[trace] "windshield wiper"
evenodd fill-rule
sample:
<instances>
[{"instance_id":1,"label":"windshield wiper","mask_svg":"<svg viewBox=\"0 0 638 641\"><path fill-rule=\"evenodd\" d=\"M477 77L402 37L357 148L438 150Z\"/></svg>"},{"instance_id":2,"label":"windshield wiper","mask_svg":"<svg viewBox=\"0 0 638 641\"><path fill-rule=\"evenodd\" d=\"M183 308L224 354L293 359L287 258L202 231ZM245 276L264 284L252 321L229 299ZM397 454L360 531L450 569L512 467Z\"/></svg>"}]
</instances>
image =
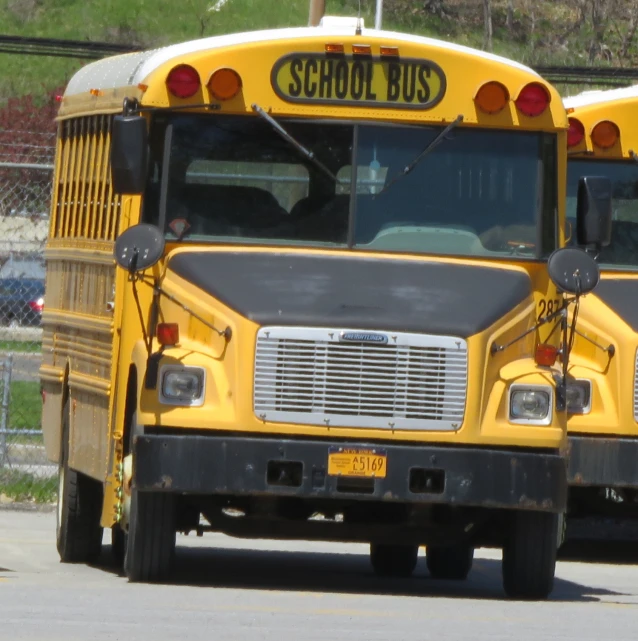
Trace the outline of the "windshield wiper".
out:
<instances>
[{"instance_id":1,"label":"windshield wiper","mask_svg":"<svg viewBox=\"0 0 638 641\"><path fill-rule=\"evenodd\" d=\"M423 158L442 142L446 135L462 122L465 116L461 115L458 115L456 119L452 122L431 142L404 168L402 172L396 175L376 194L372 197L375 199L390 188L395 182L404 176L408 175Z\"/></svg>"},{"instance_id":2,"label":"windshield wiper","mask_svg":"<svg viewBox=\"0 0 638 641\"><path fill-rule=\"evenodd\" d=\"M258 115L268 122L277 133L294 147L306 158L338 184L342 182L315 156L313 152L309 151L290 134L273 118L262 108L256 104L252 104L251 107Z\"/></svg>"}]
</instances>

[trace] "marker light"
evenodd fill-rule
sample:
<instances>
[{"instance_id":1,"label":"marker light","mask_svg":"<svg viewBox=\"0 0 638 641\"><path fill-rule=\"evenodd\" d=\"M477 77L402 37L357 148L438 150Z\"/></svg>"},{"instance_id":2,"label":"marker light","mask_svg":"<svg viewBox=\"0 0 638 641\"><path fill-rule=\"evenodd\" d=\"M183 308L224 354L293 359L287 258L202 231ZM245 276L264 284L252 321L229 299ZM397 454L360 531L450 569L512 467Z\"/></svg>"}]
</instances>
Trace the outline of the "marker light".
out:
<instances>
[{"instance_id":1,"label":"marker light","mask_svg":"<svg viewBox=\"0 0 638 641\"><path fill-rule=\"evenodd\" d=\"M368 56L372 54L372 49L370 45L362 44L353 44L352 47L353 54L360 55L364 55Z\"/></svg>"},{"instance_id":2,"label":"marker light","mask_svg":"<svg viewBox=\"0 0 638 641\"><path fill-rule=\"evenodd\" d=\"M482 85L479 89L474 99L478 107L484 112L490 114L495 114L500 112L507 104L510 98L509 93L506 87L500 83L495 81L491 81Z\"/></svg>"},{"instance_id":3,"label":"marker light","mask_svg":"<svg viewBox=\"0 0 638 641\"><path fill-rule=\"evenodd\" d=\"M609 149L615 145L620 135L617 125L611 121L605 120L596 124L593 129L591 135L592 140L595 145L603 149Z\"/></svg>"},{"instance_id":4,"label":"marker light","mask_svg":"<svg viewBox=\"0 0 638 641\"><path fill-rule=\"evenodd\" d=\"M399 49L398 47L390 46L381 46L380 49L380 55L383 56L393 56L398 57L399 55Z\"/></svg>"},{"instance_id":5,"label":"marker light","mask_svg":"<svg viewBox=\"0 0 638 641\"><path fill-rule=\"evenodd\" d=\"M179 343L179 327L177 323L158 323L156 335L159 344L165 346L173 346Z\"/></svg>"},{"instance_id":6,"label":"marker light","mask_svg":"<svg viewBox=\"0 0 638 641\"><path fill-rule=\"evenodd\" d=\"M558 349L552 345L541 343L536 346L535 355L534 359L537 364L543 366L552 366L555 364L558 354Z\"/></svg>"},{"instance_id":7,"label":"marker light","mask_svg":"<svg viewBox=\"0 0 638 641\"><path fill-rule=\"evenodd\" d=\"M517 108L520 112L529 117L535 117L541 115L547 108L551 100L551 97L548 91L542 84L534 82L525 85L519 94L515 102Z\"/></svg>"},{"instance_id":8,"label":"marker light","mask_svg":"<svg viewBox=\"0 0 638 641\"><path fill-rule=\"evenodd\" d=\"M568 118L569 127L567 137L567 143L568 147L573 147L581 143L584 138L585 134L585 130L584 126L580 121L575 118Z\"/></svg>"},{"instance_id":9,"label":"marker light","mask_svg":"<svg viewBox=\"0 0 638 641\"><path fill-rule=\"evenodd\" d=\"M332 43L334 44L327 44L325 45L325 49L326 53L338 54L342 54L345 52L344 45L342 44L336 44Z\"/></svg>"},{"instance_id":10,"label":"marker light","mask_svg":"<svg viewBox=\"0 0 638 641\"><path fill-rule=\"evenodd\" d=\"M211 93L217 100L224 101L232 99L238 94L242 87L242 82L241 78L237 72L230 68L220 68L213 72L208 82L208 87Z\"/></svg>"},{"instance_id":11,"label":"marker light","mask_svg":"<svg viewBox=\"0 0 638 641\"><path fill-rule=\"evenodd\" d=\"M198 72L192 67L188 65L178 65L171 70L168 75L166 81L167 87L171 94L179 98L188 98L194 95L200 89L201 83Z\"/></svg>"}]
</instances>

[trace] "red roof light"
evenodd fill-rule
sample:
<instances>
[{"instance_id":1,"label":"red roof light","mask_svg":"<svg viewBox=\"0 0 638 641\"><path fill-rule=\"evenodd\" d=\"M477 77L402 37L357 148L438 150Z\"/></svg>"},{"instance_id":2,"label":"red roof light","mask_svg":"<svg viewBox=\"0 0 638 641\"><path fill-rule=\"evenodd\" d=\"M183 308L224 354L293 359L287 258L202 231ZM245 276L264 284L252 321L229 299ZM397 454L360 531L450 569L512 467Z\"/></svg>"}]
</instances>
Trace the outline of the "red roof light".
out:
<instances>
[{"instance_id":1,"label":"red roof light","mask_svg":"<svg viewBox=\"0 0 638 641\"><path fill-rule=\"evenodd\" d=\"M517 108L520 112L529 117L536 117L542 114L547 108L551 100L551 97L547 89L541 83L531 83L523 87L515 102Z\"/></svg>"},{"instance_id":2,"label":"red roof light","mask_svg":"<svg viewBox=\"0 0 638 641\"><path fill-rule=\"evenodd\" d=\"M166 82L167 87L170 93L179 98L187 98L191 97L197 93L201 86L201 81L198 72L192 67L188 65L178 65L169 72Z\"/></svg>"}]
</instances>

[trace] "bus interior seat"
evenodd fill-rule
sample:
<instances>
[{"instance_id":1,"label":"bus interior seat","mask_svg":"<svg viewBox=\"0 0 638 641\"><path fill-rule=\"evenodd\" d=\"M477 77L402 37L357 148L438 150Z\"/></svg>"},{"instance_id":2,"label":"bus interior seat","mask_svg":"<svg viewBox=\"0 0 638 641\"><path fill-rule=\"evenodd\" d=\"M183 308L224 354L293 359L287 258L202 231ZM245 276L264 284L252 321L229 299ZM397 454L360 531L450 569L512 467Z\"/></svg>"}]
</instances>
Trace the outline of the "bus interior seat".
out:
<instances>
[{"instance_id":1,"label":"bus interior seat","mask_svg":"<svg viewBox=\"0 0 638 641\"><path fill-rule=\"evenodd\" d=\"M178 197L178 207L173 210L169 209L169 217L182 217L176 213L180 210L186 213L185 217L191 225L192 233L208 235L229 234L244 236L259 235L271 228L278 226L287 214L272 193L264 189L250 186L214 185L195 183L188 183L181 186Z\"/></svg>"},{"instance_id":2,"label":"bus interior seat","mask_svg":"<svg viewBox=\"0 0 638 641\"><path fill-rule=\"evenodd\" d=\"M300 238L307 240L315 240L329 242L346 242L349 217L349 194L311 197L301 198L292 208L290 214L290 222L298 228Z\"/></svg>"}]
</instances>

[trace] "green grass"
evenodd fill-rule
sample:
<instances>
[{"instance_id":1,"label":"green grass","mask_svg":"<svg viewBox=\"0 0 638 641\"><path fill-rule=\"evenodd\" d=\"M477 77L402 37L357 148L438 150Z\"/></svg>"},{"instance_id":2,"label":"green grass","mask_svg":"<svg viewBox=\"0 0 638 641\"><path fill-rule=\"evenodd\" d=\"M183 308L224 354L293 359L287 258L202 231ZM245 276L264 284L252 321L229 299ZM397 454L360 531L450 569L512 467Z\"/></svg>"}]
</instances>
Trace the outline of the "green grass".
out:
<instances>
[{"instance_id":1,"label":"green grass","mask_svg":"<svg viewBox=\"0 0 638 641\"><path fill-rule=\"evenodd\" d=\"M38 503L51 503L56 501L57 497L57 477L45 478L40 478L28 473L8 469L0 470L0 494L3 494L16 502L32 501Z\"/></svg>"},{"instance_id":2,"label":"green grass","mask_svg":"<svg viewBox=\"0 0 638 641\"><path fill-rule=\"evenodd\" d=\"M46 3L38 0L27 0L20 2L0 2L0 23L4 34L132 44L143 48L152 48L191 39L241 31L290 26L304 26L308 23L309 0L230 0L218 11L209 11L217 0L104 0L97 4L80 0L58 0ZM579 19L575 3L562 0L534 0L534 23L529 3L516 2L513 27L511 31L505 27L506 0L493 0L494 52L528 64L561 64L588 65L589 44L593 36L589 16L577 30L570 29ZM483 24L482 3L463 0L445 0L446 14L440 17L425 9L422 0L386 0L384 5L383 28L420 34L479 48L483 47ZM0 54L0 67L3 71L3 81L0 85L0 102L11 96L32 93L37 97L65 85L73 73L89 61L41 56ZM611 7L603 42L612 51L617 52L628 27L624 2ZM359 0L326 0L326 14L356 16ZM361 0L362 13L368 27L374 25L375 0ZM633 42L627 60L612 60L611 64L630 65L638 53L638 44ZM598 56L594 64L610 64Z\"/></svg>"},{"instance_id":3,"label":"green grass","mask_svg":"<svg viewBox=\"0 0 638 641\"><path fill-rule=\"evenodd\" d=\"M42 346L40 342L26 341L18 341L0 340L0 352L30 353L40 353L42 349Z\"/></svg>"},{"instance_id":4,"label":"green grass","mask_svg":"<svg viewBox=\"0 0 638 641\"><path fill-rule=\"evenodd\" d=\"M12 381L11 388L9 408L9 429L39 429L41 425L42 405L39 382L33 381Z\"/></svg>"}]
</instances>

